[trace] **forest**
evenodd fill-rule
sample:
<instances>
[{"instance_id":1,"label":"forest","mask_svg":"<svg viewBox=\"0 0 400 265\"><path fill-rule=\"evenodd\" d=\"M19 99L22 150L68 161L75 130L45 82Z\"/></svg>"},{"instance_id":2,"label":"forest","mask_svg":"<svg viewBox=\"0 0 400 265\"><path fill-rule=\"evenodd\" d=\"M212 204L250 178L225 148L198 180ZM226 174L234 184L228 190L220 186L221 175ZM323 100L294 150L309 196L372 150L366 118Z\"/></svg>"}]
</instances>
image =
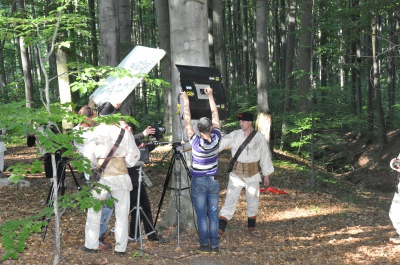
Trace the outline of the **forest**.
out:
<instances>
[{"instance_id":1,"label":"forest","mask_svg":"<svg viewBox=\"0 0 400 265\"><path fill-rule=\"evenodd\" d=\"M135 129L140 132L148 125L160 124L167 129L162 140L173 142L186 140L181 125L178 96L182 88L176 65L216 68L221 75L226 101L226 118L223 122L223 131L227 133L237 128L236 113L246 111L255 114L257 130L264 135L276 157L277 168L283 155L307 167L307 188L315 189L333 180L325 180L325 173L338 174L355 183L367 188L379 186L382 192L394 191L386 174L373 173L399 153L394 142L400 120L398 110L399 70L399 34L400 0L318 0L101 0L0 0L0 128L7 127L7 134L2 138L9 150L25 145L27 134L34 132L34 124L52 121L61 127L64 133L57 135L50 134L45 146L53 151L65 147L65 155L74 158L73 167L80 172L87 170L70 142L80 137L70 133L72 127L83 120L76 112L84 105L91 104L90 97L110 75L117 78L134 78L128 70L118 66L135 47L140 46L164 50L166 55L147 74L140 76L140 84L123 100L120 113L135 125ZM29 164L6 162L5 175L15 182L41 171L42 163L36 158L32 158ZM165 227L177 222L172 214L164 218ZM14 245L7 253L7 258L17 258ZM281 187L292 188L281 179ZM173 214L173 198L168 206ZM378 184L370 182L371 178L377 179ZM375 163L372 156L380 161Z\"/></svg>"}]
</instances>

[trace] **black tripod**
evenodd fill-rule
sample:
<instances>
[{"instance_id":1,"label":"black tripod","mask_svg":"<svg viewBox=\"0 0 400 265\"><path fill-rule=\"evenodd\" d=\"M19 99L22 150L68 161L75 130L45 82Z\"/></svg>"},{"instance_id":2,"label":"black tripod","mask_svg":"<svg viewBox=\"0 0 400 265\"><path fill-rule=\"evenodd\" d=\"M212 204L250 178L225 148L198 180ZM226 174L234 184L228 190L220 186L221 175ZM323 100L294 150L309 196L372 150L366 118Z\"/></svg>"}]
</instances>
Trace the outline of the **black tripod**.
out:
<instances>
[{"instance_id":1,"label":"black tripod","mask_svg":"<svg viewBox=\"0 0 400 265\"><path fill-rule=\"evenodd\" d=\"M148 236L154 233L155 233L159 241L161 239L160 238L157 232L149 219L145 213L142 206L141 205L140 201L141 193L141 189L143 178L142 166L145 164L142 161L140 166L139 164L138 188L137 197L137 203L135 207L131 209L130 213L131 213L136 210L135 223L135 231L133 240L136 241L140 241L140 250L142 251L143 246L142 241L141 220L141 213L143 217L144 215L144 222L148 222L147 223L151 228L153 230L148 233L144 236Z\"/></svg>"},{"instance_id":2,"label":"black tripod","mask_svg":"<svg viewBox=\"0 0 400 265\"><path fill-rule=\"evenodd\" d=\"M181 165L179 161L183 164L189 178L191 178L190 172L186 162L185 158L182 153L178 149L178 147L183 145L179 142L175 142L172 146L174 151L173 155L171 159L164 184L162 193L158 208L157 214L154 223L155 228L157 221L162 205L165 195L167 189L171 189L175 190L176 202L177 225L177 229L178 247L180 244L179 238L180 232L180 201L181 191L185 189L189 189L191 187L186 187L182 189L181 172ZM179 167L175 171L175 187L168 187L171 178L174 167L176 161L178 161Z\"/></svg>"},{"instance_id":3,"label":"black tripod","mask_svg":"<svg viewBox=\"0 0 400 265\"><path fill-rule=\"evenodd\" d=\"M59 191L61 195L65 194L66 185L65 181L66 171L67 165L69 169L76 185L79 191L81 188L76 177L74 173L71 165L69 162L69 158L65 157L62 157L57 163L57 191ZM52 200L54 193L53 181L52 179L50 189L47 197L45 205L50 208L54 205ZM44 240L47 232L48 224L44 227L44 229L42 239L43 242ZM44 221L45 217L43 217ZM48 218L47 223L49 220Z\"/></svg>"}]
</instances>

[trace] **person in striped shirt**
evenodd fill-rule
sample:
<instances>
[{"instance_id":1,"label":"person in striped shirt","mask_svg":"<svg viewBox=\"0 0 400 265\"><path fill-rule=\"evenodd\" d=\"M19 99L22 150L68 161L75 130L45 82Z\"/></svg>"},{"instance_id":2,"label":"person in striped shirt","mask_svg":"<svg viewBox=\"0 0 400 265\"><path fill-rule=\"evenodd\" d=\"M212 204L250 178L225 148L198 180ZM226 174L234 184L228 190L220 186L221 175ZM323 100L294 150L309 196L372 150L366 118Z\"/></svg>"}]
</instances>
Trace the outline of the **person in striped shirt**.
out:
<instances>
[{"instance_id":1,"label":"person in striped shirt","mask_svg":"<svg viewBox=\"0 0 400 265\"><path fill-rule=\"evenodd\" d=\"M201 253L219 253L219 237L218 232L219 226L218 217L219 195L220 185L217 178L218 170L218 157L219 147L221 140L220 122L218 112L211 87L204 88L205 95L208 95L212 118L203 117L198 120L197 125L198 134L195 132L191 123L191 118L188 95L183 91L180 96L184 103L183 108L183 114L184 128L187 136L192 147L192 164L190 169L191 177L190 194L197 217L199 240L200 245L196 250Z\"/></svg>"}]
</instances>

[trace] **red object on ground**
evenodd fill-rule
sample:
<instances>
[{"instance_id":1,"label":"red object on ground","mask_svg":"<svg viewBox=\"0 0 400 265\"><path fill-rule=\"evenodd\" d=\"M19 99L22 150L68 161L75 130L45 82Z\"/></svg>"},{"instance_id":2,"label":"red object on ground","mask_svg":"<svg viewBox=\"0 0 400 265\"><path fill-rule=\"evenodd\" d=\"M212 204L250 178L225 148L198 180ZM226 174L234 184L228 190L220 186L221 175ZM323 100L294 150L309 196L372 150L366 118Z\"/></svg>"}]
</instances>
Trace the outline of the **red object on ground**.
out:
<instances>
[{"instance_id":1,"label":"red object on ground","mask_svg":"<svg viewBox=\"0 0 400 265\"><path fill-rule=\"evenodd\" d=\"M279 194L288 194L285 191L276 189L271 187L267 187L269 188L260 188L260 192L263 193L268 191L269 192Z\"/></svg>"}]
</instances>

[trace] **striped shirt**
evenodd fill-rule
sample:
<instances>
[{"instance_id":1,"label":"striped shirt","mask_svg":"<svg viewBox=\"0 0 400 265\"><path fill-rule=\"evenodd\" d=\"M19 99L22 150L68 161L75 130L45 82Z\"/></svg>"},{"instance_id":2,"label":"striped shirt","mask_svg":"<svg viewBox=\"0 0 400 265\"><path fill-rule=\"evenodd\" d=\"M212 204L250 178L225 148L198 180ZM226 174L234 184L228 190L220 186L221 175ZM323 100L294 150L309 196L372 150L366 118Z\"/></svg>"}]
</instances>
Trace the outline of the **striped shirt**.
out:
<instances>
[{"instance_id":1,"label":"striped shirt","mask_svg":"<svg viewBox=\"0 0 400 265\"><path fill-rule=\"evenodd\" d=\"M213 128L210 134L212 141L210 142L200 137L199 135L195 134L191 137L190 142L192 146L192 164L190 170L192 177L214 176L218 174L218 156L219 146L221 142L221 132L219 128Z\"/></svg>"}]
</instances>

